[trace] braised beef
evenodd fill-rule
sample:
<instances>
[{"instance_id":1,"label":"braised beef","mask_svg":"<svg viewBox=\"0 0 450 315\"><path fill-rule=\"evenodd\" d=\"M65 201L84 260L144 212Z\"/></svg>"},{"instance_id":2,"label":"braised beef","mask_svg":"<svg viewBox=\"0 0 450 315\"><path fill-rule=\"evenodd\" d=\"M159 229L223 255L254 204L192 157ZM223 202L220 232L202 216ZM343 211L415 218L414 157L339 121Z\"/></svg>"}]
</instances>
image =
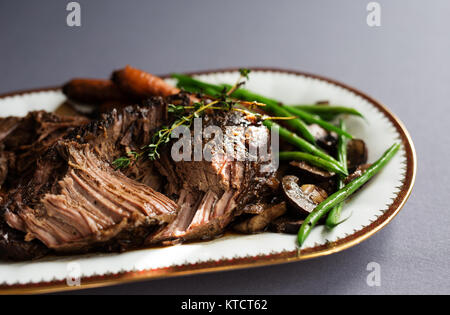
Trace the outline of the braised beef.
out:
<instances>
[{"instance_id":1,"label":"braised beef","mask_svg":"<svg viewBox=\"0 0 450 315\"><path fill-rule=\"evenodd\" d=\"M10 192L4 199L1 210L9 226L24 232L26 241L37 239L53 250L73 252L84 251L91 249L118 250L140 245L153 229L170 222L175 218L177 207L175 203L149 186L158 184L153 183L154 167L149 163L139 163L126 170L125 175L113 169L110 163L130 150L137 150L144 144L149 142L153 131L164 123L167 115L167 101L160 98L153 98L144 109L138 106L125 108L119 112L115 110L99 119L72 130L40 156L36 163L36 168L29 180ZM14 258L11 250L8 258ZM23 258L18 254L17 259Z\"/></svg>"},{"instance_id":2,"label":"braised beef","mask_svg":"<svg viewBox=\"0 0 450 315\"><path fill-rule=\"evenodd\" d=\"M11 161L15 158L13 154L9 152L5 152L2 147L4 145L0 145L0 189L5 181L6 181L8 174L10 160Z\"/></svg>"},{"instance_id":3,"label":"braised beef","mask_svg":"<svg viewBox=\"0 0 450 315\"><path fill-rule=\"evenodd\" d=\"M35 170L36 164L36 160L54 144L73 129L88 123L87 119L83 117L73 117L56 115L42 111L30 112L25 118L8 117L0 120L0 145L3 159L7 159L7 163L1 163L1 168L0 173L7 174L2 182L6 184L1 188L6 189L12 189L21 182L26 182Z\"/></svg>"},{"instance_id":4,"label":"braised beef","mask_svg":"<svg viewBox=\"0 0 450 315\"><path fill-rule=\"evenodd\" d=\"M19 126L20 122L24 119L17 117L7 117L5 118L0 118L0 142L3 142L4 139Z\"/></svg>"},{"instance_id":5,"label":"braised beef","mask_svg":"<svg viewBox=\"0 0 450 315\"><path fill-rule=\"evenodd\" d=\"M203 120L204 129L210 126L220 126L225 139L233 144L234 151L239 153L238 148L247 147L244 159L232 158L223 149L212 152L211 161L185 161L173 162L165 153L157 163L160 172L167 177L168 186L168 193L173 194L180 207L180 214L175 221L148 238L148 243L174 243L188 240L211 239L223 233L225 227L231 223L235 217L241 213L241 209L249 204L256 203L276 187L275 169L264 171L264 167L270 162L264 160L264 155L249 156L255 147L263 147L265 142L269 150L267 158L271 159L269 131L259 123L247 118L239 112L220 112L206 115ZM240 127L230 132L229 127ZM204 138L204 145L211 140Z\"/></svg>"},{"instance_id":6,"label":"braised beef","mask_svg":"<svg viewBox=\"0 0 450 315\"><path fill-rule=\"evenodd\" d=\"M69 117L52 114L41 111L29 113L25 118L9 117L0 119L0 171L1 205L9 202L13 194L20 185L28 182L36 170L38 158L57 141L74 128L85 124L89 121L82 117ZM21 260L34 258L42 256L46 254L49 250L38 241L26 242L24 239L25 234L8 226L5 221L4 215L5 207L0 208L0 259L17 259Z\"/></svg>"},{"instance_id":7,"label":"braised beef","mask_svg":"<svg viewBox=\"0 0 450 315\"><path fill-rule=\"evenodd\" d=\"M56 182L44 193L40 193L37 200L29 202L22 200L6 210L5 217L10 226L27 233L25 239L29 240L38 239L50 248L59 251L72 251L85 250L100 243L106 242L117 237L122 241L133 241L123 239L121 233L129 235L130 231L143 226L150 232L153 226L169 223L175 218L177 208L176 204L163 195L144 185L127 177L120 172L113 169L109 163L102 159L89 144L80 144L70 141L59 142L56 147L59 151L60 157L64 159L65 170L59 174L60 179ZM27 203L26 207L22 207L22 202Z\"/></svg>"},{"instance_id":8,"label":"braised beef","mask_svg":"<svg viewBox=\"0 0 450 315\"><path fill-rule=\"evenodd\" d=\"M181 94L165 98L153 97L143 107L135 106L111 111L99 119L70 130L63 138L55 139L48 132L44 137L51 145L44 148L33 144L36 140L15 128L9 135L22 136L21 142L41 149L35 158L33 171L27 181L9 191L2 199L1 218L6 220L7 226L0 220L3 233L0 238L0 257L12 259L28 259L42 256L49 248L53 251L65 253L84 252L89 250L114 251L137 247L144 244L173 243L190 240L209 239L220 235L245 206L261 201L276 188L275 169L267 167L271 162L269 131L261 124L237 112L209 112L203 119L204 127L219 125L234 151L242 147L249 148L240 159L218 147L211 150L211 160L174 162L168 145L157 161L140 160L124 171L115 170L111 165L114 160L132 151L139 151L143 145L150 143L154 132L162 125L168 123L168 104L186 104L191 100L185 95ZM269 151L267 155L252 155L254 149L265 145ZM242 128L227 135L229 126ZM205 137L203 146L211 139ZM11 239L10 232L15 233Z\"/></svg>"}]
</instances>

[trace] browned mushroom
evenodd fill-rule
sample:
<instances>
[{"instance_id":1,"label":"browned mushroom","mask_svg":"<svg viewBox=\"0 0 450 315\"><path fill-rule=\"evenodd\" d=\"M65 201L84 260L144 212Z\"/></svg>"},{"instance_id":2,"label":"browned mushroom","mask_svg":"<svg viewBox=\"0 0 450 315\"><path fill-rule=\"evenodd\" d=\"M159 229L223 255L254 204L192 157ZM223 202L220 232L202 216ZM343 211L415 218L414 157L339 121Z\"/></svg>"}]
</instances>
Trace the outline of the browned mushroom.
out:
<instances>
[{"instance_id":1,"label":"browned mushroom","mask_svg":"<svg viewBox=\"0 0 450 315\"><path fill-rule=\"evenodd\" d=\"M353 139L348 142L347 147L347 165L350 172L352 172L359 166L363 164L367 163L368 156L368 152L364 141L360 139Z\"/></svg>"},{"instance_id":2,"label":"browned mushroom","mask_svg":"<svg viewBox=\"0 0 450 315\"><path fill-rule=\"evenodd\" d=\"M312 180L317 181L327 180L335 175L334 173L327 171L309 164L303 161L291 161L289 164L294 167L295 167L301 177L307 177Z\"/></svg>"},{"instance_id":3,"label":"browned mushroom","mask_svg":"<svg viewBox=\"0 0 450 315\"><path fill-rule=\"evenodd\" d=\"M367 170L372 164L364 164L359 166L358 166L356 170L344 179L344 183L347 184L353 180L359 177L364 174Z\"/></svg>"},{"instance_id":4,"label":"browned mushroom","mask_svg":"<svg viewBox=\"0 0 450 315\"><path fill-rule=\"evenodd\" d=\"M314 184L325 190L329 194L333 193L336 189L336 179L335 173L329 172L319 168L311 165L303 161L292 161L288 164L291 166L290 173L295 175L302 179L302 181Z\"/></svg>"},{"instance_id":5,"label":"browned mushroom","mask_svg":"<svg viewBox=\"0 0 450 315\"><path fill-rule=\"evenodd\" d=\"M300 228L304 221L305 220L300 220L292 218L285 216L283 216L271 222L268 227L268 230L274 232L278 233L297 234Z\"/></svg>"},{"instance_id":6,"label":"browned mushroom","mask_svg":"<svg viewBox=\"0 0 450 315\"><path fill-rule=\"evenodd\" d=\"M321 188L315 185L311 184L307 184L300 186L298 185L299 179L295 176L289 175L284 177L283 176L282 184L283 190L286 197L289 203L294 209L297 215L306 215L312 212L318 204L325 200L329 195Z\"/></svg>"},{"instance_id":7,"label":"browned mushroom","mask_svg":"<svg viewBox=\"0 0 450 315\"><path fill-rule=\"evenodd\" d=\"M255 233L263 231L272 221L286 213L286 202L282 202L278 204L267 208L263 212L235 225L234 230L238 232L247 234L251 233Z\"/></svg>"},{"instance_id":8,"label":"browned mushroom","mask_svg":"<svg viewBox=\"0 0 450 315\"><path fill-rule=\"evenodd\" d=\"M316 124L312 124L308 126L308 129L313 136L319 146L326 150L330 153L334 153L336 149L337 141L338 137L336 133L327 131L327 130Z\"/></svg>"}]
</instances>

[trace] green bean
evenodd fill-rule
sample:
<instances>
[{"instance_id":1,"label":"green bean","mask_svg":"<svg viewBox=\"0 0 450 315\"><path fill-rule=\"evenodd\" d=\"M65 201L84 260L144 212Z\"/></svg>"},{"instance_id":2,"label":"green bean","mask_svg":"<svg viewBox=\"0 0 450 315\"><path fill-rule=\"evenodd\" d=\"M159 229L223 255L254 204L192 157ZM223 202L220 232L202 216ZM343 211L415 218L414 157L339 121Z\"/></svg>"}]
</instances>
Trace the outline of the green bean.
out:
<instances>
[{"instance_id":1,"label":"green bean","mask_svg":"<svg viewBox=\"0 0 450 315\"><path fill-rule=\"evenodd\" d=\"M178 80L178 87L181 87L190 92L203 92L214 97L218 97L224 91L232 89L232 86L227 84L217 85L210 84L197 80L185 75L179 74L174 74L171 76ZM276 116L283 117L289 117L294 116L276 101L243 89L238 89L232 93L231 96L240 100L249 101L258 101L267 105L263 108ZM285 123L294 129L308 141L314 144L316 143L314 137L309 130L306 124L299 118L286 120ZM199 90L194 90L196 86Z\"/></svg>"},{"instance_id":2,"label":"green bean","mask_svg":"<svg viewBox=\"0 0 450 315\"><path fill-rule=\"evenodd\" d=\"M337 151L338 160L347 172L347 142L344 136L340 135L338 138ZM344 203L342 202L332 209L328 215L326 222L326 226L331 229L337 226L340 222L340 218ZM339 177L338 182L338 188L341 189L345 186L344 182L344 178ZM339 125L342 130L346 130L345 122L341 119Z\"/></svg>"},{"instance_id":3,"label":"green bean","mask_svg":"<svg viewBox=\"0 0 450 315\"><path fill-rule=\"evenodd\" d=\"M290 160L305 161L312 165L316 166L325 170L339 174L342 173L342 168L338 167L333 163L327 160L325 160L321 158L314 155L302 152L280 152L279 155L280 160Z\"/></svg>"},{"instance_id":4,"label":"green bean","mask_svg":"<svg viewBox=\"0 0 450 315\"><path fill-rule=\"evenodd\" d=\"M318 115L322 117L322 119L324 115L327 118L333 118L338 115L343 114L347 114L357 116L364 118L364 117L360 112L353 108L341 106L319 105L286 105L288 106L296 108L306 112Z\"/></svg>"},{"instance_id":5,"label":"green bean","mask_svg":"<svg viewBox=\"0 0 450 315\"><path fill-rule=\"evenodd\" d=\"M329 155L323 151L287 129L282 127L276 123L270 120L264 120L263 124L270 129L277 128L280 136L288 142L296 146L300 149L305 152L316 156L333 164L339 171L338 173L344 176L348 175L348 174L339 163L339 162Z\"/></svg>"},{"instance_id":6,"label":"green bean","mask_svg":"<svg viewBox=\"0 0 450 315\"><path fill-rule=\"evenodd\" d=\"M215 89L208 87L201 88L195 85L188 83L185 83L181 84L177 84L178 89L179 88L183 88L186 91L192 93L203 93L214 97L218 97L221 95Z\"/></svg>"},{"instance_id":7,"label":"green bean","mask_svg":"<svg viewBox=\"0 0 450 315\"><path fill-rule=\"evenodd\" d=\"M324 129L336 132L340 135L342 134L351 139L352 137L350 134L331 124L306 112L300 110L289 106L280 106L280 103L277 101L254 93L250 91L243 89L238 89L231 95L234 97L242 100L251 101L257 101L266 104L265 110L267 110L279 116L285 116L289 113L299 117L302 120L310 124L315 123L323 127ZM224 84L221 87L230 88L231 86ZM283 114L279 112L283 109L288 112ZM309 141L315 143L307 138L304 133L300 133Z\"/></svg>"},{"instance_id":8,"label":"green bean","mask_svg":"<svg viewBox=\"0 0 450 315\"><path fill-rule=\"evenodd\" d=\"M325 116L328 118L332 118L340 114L348 114L358 116L364 118L364 117L360 112L353 108L341 106L317 105L290 105L288 106L293 107L309 113L316 114L320 116ZM213 96L218 96L224 89L228 89L232 86L225 84L219 85L215 85L204 82L183 74L172 74L172 77L178 80L180 87L190 86L190 88L198 88L195 92L203 92ZM248 101L257 101L262 103L280 105L278 101L259 95L243 89L237 89L232 95L237 98Z\"/></svg>"},{"instance_id":9,"label":"green bean","mask_svg":"<svg viewBox=\"0 0 450 315\"><path fill-rule=\"evenodd\" d=\"M182 87L186 89L188 88L192 90L196 89L195 92L201 92L206 93L209 95L216 97L220 95L222 91L220 87L216 85L207 83L204 82L193 78L187 75L175 73L171 75L172 77L178 80L178 84L177 85L178 87Z\"/></svg>"},{"instance_id":10,"label":"green bean","mask_svg":"<svg viewBox=\"0 0 450 315\"><path fill-rule=\"evenodd\" d=\"M292 116L292 114L283 107L282 107L278 101L265 97L244 89L238 89L230 95L238 99L248 101L255 101L266 104L266 105L263 109L277 116L286 117ZM298 119L287 120L286 123L287 124L298 131L300 135L304 137L308 141L315 144L315 139L302 119L296 118ZM226 84L222 84L221 86L229 89L231 86Z\"/></svg>"},{"instance_id":11,"label":"green bean","mask_svg":"<svg viewBox=\"0 0 450 315\"><path fill-rule=\"evenodd\" d=\"M320 126L329 131L333 131L340 135L344 136L351 139L354 138L349 133L337 127L332 124L321 119L309 113L308 113L296 108L288 106L284 106L283 108L284 108L290 113L299 117L305 121L310 124L314 123Z\"/></svg>"},{"instance_id":12,"label":"green bean","mask_svg":"<svg viewBox=\"0 0 450 315\"><path fill-rule=\"evenodd\" d=\"M300 246L302 246L313 228L324 215L325 215L334 207L345 200L370 179L384 167L392 158L396 154L400 147L400 144L394 144L384 153L382 157L370 166L364 174L350 182L350 183L330 196L316 207L305 220L298 232L298 242Z\"/></svg>"},{"instance_id":13,"label":"green bean","mask_svg":"<svg viewBox=\"0 0 450 315\"><path fill-rule=\"evenodd\" d=\"M293 128L302 136L308 141L314 144L316 143L314 136L311 134L306 124L300 119L296 118L296 119L285 120L285 123ZM294 116L291 114L281 106L270 104L265 103L266 105L267 106L263 107L266 112L266 110L275 115L281 117L289 117Z\"/></svg>"}]
</instances>

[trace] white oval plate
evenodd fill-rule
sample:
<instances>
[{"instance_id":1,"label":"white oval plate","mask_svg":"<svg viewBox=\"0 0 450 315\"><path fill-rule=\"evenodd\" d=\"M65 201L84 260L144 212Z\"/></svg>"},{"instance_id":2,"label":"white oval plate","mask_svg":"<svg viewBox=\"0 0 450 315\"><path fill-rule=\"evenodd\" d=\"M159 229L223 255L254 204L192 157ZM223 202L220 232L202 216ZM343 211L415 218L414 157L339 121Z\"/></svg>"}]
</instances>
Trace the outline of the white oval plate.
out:
<instances>
[{"instance_id":1,"label":"white oval plate","mask_svg":"<svg viewBox=\"0 0 450 315\"><path fill-rule=\"evenodd\" d=\"M358 91L335 81L317 76L293 71L266 69L253 69L246 87L255 92L281 101L286 104L312 104L321 100L328 100L332 103L356 108L366 117L367 121L353 117L345 117L349 132L365 141L369 150L369 162L376 160L392 144L398 142L404 144L399 152L386 167L346 204L343 217L350 215L349 219L330 232L320 225L314 229L300 252L296 246L296 237L292 235L266 233L245 236L230 235L212 241L179 245L170 247L144 249L118 254L95 254L71 257L50 257L37 261L17 263L0 262L0 293L15 293L45 292L110 285L138 280L266 265L306 259L338 252L363 241L385 226L399 211L411 193L416 171L416 159L414 147L408 132L398 118L378 102ZM0 96L0 116L16 115L20 117L33 110L55 111L66 99L59 89L45 89L34 91L26 91ZM236 69L195 73L200 79L213 83L235 83L238 76ZM81 286L68 286L67 278L79 275ZM170 78L166 81L174 83Z\"/></svg>"}]
</instances>

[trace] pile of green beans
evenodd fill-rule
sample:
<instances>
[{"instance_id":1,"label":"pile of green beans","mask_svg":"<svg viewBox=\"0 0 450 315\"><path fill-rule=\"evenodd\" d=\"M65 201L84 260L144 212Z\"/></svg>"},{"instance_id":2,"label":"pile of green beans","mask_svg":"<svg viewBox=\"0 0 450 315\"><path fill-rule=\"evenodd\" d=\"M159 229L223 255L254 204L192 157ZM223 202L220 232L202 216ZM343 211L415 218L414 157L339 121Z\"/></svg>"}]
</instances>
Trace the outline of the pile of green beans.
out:
<instances>
[{"instance_id":1,"label":"pile of green beans","mask_svg":"<svg viewBox=\"0 0 450 315\"><path fill-rule=\"evenodd\" d=\"M333 166L332 170L330 169L328 170L335 172L344 176L348 175L348 174L339 162L335 159L323 151L287 129L270 120L264 120L263 124L270 129L277 128L279 135L288 142L305 152L311 154L320 158L323 160L328 162L328 164ZM295 157L300 158L300 155L292 155Z\"/></svg>"},{"instance_id":2,"label":"pile of green beans","mask_svg":"<svg viewBox=\"0 0 450 315\"><path fill-rule=\"evenodd\" d=\"M345 186L330 196L316 207L305 220L298 233L298 242L300 246L302 246L313 228L318 222L323 217L333 208L344 201L358 189L382 169L392 158L396 154L400 147L400 144L394 144L383 154L381 158L371 165L363 175L353 180Z\"/></svg>"},{"instance_id":3,"label":"pile of green beans","mask_svg":"<svg viewBox=\"0 0 450 315\"><path fill-rule=\"evenodd\" d=\"M334 228L341 222L340 219L344 203L342 202L332 209L328 215L326 222L326 226L330 229ZM338 139L337 152L338 160L345 170L347 171L347 142L344 136L340 135ZM338 183L338 189L342 189L345 185L343 176L339 176ZM342 130L345 130L346 128L344 121L341 118L339 125Z\"/></svg>"}]
</instances>

